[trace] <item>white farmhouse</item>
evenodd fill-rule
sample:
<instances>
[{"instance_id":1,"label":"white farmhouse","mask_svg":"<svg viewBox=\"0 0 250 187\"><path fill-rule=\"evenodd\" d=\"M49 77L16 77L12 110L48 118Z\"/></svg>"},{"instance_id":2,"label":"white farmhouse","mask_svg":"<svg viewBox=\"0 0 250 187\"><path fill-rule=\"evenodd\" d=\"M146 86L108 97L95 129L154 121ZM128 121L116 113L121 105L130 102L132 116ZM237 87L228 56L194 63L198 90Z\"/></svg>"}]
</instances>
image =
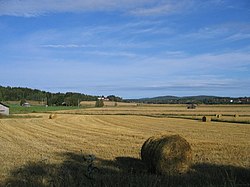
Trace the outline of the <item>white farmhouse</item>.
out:
<instances>
[{"instance_id":1,"label":"white farmhouse","mask_svg":"<svg viewBox=\"0 0 250 187\"><path fill-rule=\"evenodd\" d=\"M0 115L9 115L9 106L6 105L0 102Z\"/></svg>"}]
</instances>

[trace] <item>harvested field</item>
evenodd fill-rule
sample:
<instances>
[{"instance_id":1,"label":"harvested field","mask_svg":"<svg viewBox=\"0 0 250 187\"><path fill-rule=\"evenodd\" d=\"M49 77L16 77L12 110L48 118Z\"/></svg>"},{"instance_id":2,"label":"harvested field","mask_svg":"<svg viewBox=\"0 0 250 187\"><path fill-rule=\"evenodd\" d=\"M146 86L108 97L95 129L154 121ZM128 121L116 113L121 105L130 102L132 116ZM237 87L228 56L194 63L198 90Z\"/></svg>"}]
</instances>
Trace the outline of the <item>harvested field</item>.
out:
<instances>
[{"instance_id":1,"label":"harvested field","mask_svg":"<svg viewBox=\"0 0 250 187\"><path fill-rule=\"evenodd\" d=\"M168 115L186 115L190 116L194 115L205 116L203 115L213 116L217 116L215 115L219 113L223 116L232 116L236 114L236 113L240 115L241 116L249 117L250 120L250 105L231 105L233 106L227 105L201 105L199 106L195 109L187 109L186 105L169 105L161 104L163 105L156 104L158 105L150 104L152 105L146 104L148 105L141 104L143 105L135 106L129 106L114 107L92 108L80 109L78 110L64 111L64 113L81 114L95 114L93 115L100 114L120 114L143 115L157 115L161 114ZM118 105L119 106L119 102Z\"/></svg>"},{"instance_id":2,"label":"harvested field","mask_svg":"<svg viewBox=\"0 0 250 187\"><path fill-rule=\"evenodd\" d=\"M140 158L140 152L142 144L151 136L160 135L167 135L178 134L186 139L191 145L193 152L193 163L192 167L193 171L185 176L183 180L172 180L171 184L184 185L188 182L190 185L207 183L213 185L230 184L231 179L237 177L234 183L239 184L250 184L249 175L250 177L250 125L242 124L210 121L208 125L203 125L201 121L184 119L141 116L139 114L149 114L155 111L161 113L158 107L149 108L133 107L129 111L127 107L121 108L118 107L117 111L112 108L74 110L63 113L59 112L56 118L52 120L48 119L48 114L35 114L43 117L39 118L22 119L20 118L0 119L0 162L2 167L0 167L0 181L5 184L9 181L12 181L19 177L13 174L20 168L25 168L31 162L37 166L41 161L46 161L45 165L52 167L60 168L64 164L86 154L93 154L98 158L94 161L96 166L107 175L100 174L96 181L96 185L101 184L101 181L105 181L108 186L116 186L125 180L129 183L135 183L139 186L149 186L156 183L159 186L169 184L167 178L161 177L159 183L159 176L148 174L145 168L141 165ZM249 114L249 107L243 111L244 115ZM229 109L224 112L235 113L234 109ZM127 115L116 115L118 113L127 111ZM161 108L165 112L175 112L165 108ZM129 115L134 112L139 115ZM211 113L215 112L210 107ZM94 112L101 115L93 115Z\"/></svg>"},{"instance_id":3,"label":"harvested field","mask_svg":"<svg viewBox=\"0 0 250 187\"><path fill-rule=\"evenodd\" d=\"M113 107L111 106L116 107L120 107L129 106L127 107L137 106L137 104L135 103L117 102L111 101L104 101L104 107ZM86 107L94 107L96 102L97 101L82 101L81 103L80 101L80 105Z\"/></svg>"}]
</instances>

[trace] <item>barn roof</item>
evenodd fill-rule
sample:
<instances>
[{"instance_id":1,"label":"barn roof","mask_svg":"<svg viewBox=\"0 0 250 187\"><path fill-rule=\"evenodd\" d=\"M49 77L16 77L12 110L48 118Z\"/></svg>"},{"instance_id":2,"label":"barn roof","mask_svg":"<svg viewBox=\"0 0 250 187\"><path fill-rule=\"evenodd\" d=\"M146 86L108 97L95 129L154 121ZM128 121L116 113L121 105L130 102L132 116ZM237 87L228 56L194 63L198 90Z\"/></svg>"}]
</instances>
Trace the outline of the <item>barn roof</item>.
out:
<instances>
[{"instance_id":1,"label":"barn roof","mask_svg":"<svg viewBox=\"0 0 250 187\"><path fill-rule=\"evenodd\" d=\"M0 101L0 105L2 105L9 108L9 106L1 102Z\"/></svg>"}]
</instances>

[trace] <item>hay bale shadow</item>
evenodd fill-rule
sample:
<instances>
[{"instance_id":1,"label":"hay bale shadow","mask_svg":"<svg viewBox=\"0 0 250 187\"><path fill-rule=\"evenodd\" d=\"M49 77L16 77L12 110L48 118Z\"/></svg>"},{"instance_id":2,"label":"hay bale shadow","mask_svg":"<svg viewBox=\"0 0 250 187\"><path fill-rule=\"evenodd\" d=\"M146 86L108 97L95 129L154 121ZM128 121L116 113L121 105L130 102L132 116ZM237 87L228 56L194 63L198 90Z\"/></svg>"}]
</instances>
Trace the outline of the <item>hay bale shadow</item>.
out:
<instances>
[{"instance_id":1,"label":"hay bale shadow","mask_svg":"<svg viewBox=\"0 0 250 187\"><path fill-rule=\"evenodd\" d=\"M10 172L10 176L5 182L3 186L12 186L19 187L32 186L36 186L40 187L49 186L51 181L52 181L54 170L55 165L46 164L45 162L41 161L37 162L29 162L23 166L14 170Z\"/></svg>"},{"instance_id":2,"label":"hay bale shadow","mask_svg":"<svg viewBox=\"0 0 250 187\"><path fill-rule=\"evenodd\" d=\"M86 174L88 163L86 162L86 158L89 154L69 152L59 154L65 159L59 164L52 164L45 161L33 162L28 163L19 168L16 168L10 172L10 175L0 186L31 187L31 186L46 187L53 186L57 187L62 186L118 186L126 187L131 186L203 186L250 186L250 169L226 165L218 165L206 163L195 164L191 166L191 171L183 175L177 176L165 176L148 173L145 168L141 160L133 157L117 157L113 160L108 160L101 158L96 158L95 162L94 162L100 171L93 174L93 178L88 178Z\"/></svg>"},{"instance_id":3,"label":"hay bale shadow","mask_svg":"<svg viewBox=\"0 0 250 187\"><path fill-rule=\"evenodd\" d=\"M122 172L139 173L146 173L147 171L147 169L145 165L142 161L141 159L129 157L116 157L115 162L116 162L116 166L121 169Z\"/></svg>"},{"instance_id":4,"label":"hay bale shadow","mask_svg":"<svg viewBox=\"0 0 250 187\"><path fill-rule=\"evenodd\" d=\"M189 177L192 178L193 182L195 183L199 183L203 180L205 186L211 185L216 186L220 185L221 186L250 186L250 170L249 168L245 168L228 165L219 165L207 163L199 163L201 164L196 164L192 166L193 172L191 172Z\"/></svg>"}]
</instances>

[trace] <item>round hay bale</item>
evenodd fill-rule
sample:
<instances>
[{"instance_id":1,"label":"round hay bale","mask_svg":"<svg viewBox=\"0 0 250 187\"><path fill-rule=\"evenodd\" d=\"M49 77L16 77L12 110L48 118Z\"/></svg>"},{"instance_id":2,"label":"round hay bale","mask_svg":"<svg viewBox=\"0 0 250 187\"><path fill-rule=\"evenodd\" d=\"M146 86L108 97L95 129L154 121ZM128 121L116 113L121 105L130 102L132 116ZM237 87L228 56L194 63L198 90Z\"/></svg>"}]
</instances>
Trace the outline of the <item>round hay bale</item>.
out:
<instances>
[{"instance_id":1,"label":"round hay bale","mask_svg":"<svg viewBox=\"0 0 250 187\"><path fill-rule=\"evenodd\" d=\"M49 119L55 119L56 118L56 114L50 114L49 117Z\"/></svg>"},{"instance_id":2,"label":"round hay bale","mask_svg":"<svg viewBox=\"0 0 250 187\"><path fill-rule=\"evenodd\" d=\"M143 162L145 163L149 170L151 172L164 175L176 175L181 174L187 172L191 164L192 156L192 152L190 144L182 137L178 135L173 135L169 136L166 135L162 136L151 137L147 140L146 140L141 149L141 157Z\"/></svg>"},{"instance_id":3,"label":"round hay bale","mask_svg":"<svg viewBox=\"0 0 250 187\"><path fill-rule=\"evenodd\" d=\"M222 116L222 114L216 114L216 118L221 118Z\"/></svg>"},{"instance_id":4,"label":"round hay bale","mask_svg":"<svg viewBox=\"0 0 250 187\"><path fill-rule=\"evenodd\" d=\"M202 118L202 122L207 122L211 121L211 118L207 116L203 116Z\"/></svg>"},{"instance_id":5,"label":"round hay bale","mask_svg":"<svg viewBox=\"0 0 250 187\"><path fill-rule=\"evenodd\" d=\"M234 114L234 117L237 118L239 117L239 114Z\"/></svg>"}]
</instances>

